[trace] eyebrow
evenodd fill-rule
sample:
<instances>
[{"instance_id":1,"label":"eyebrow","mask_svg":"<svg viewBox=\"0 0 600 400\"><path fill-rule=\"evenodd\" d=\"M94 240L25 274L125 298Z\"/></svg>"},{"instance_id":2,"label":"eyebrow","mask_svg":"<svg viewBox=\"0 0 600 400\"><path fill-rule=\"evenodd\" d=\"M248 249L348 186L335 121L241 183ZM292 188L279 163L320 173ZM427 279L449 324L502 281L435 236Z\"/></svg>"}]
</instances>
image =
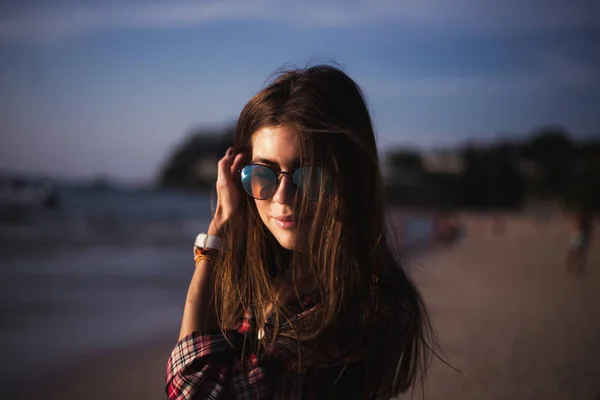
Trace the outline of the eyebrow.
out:
<instances>
[{"instance_id":1,"label":"eyebrow","mask_svg":"<svg viewBox=\"0 0 600 400\"><path fill-rule=\"evenodd\" d=\"M254 157L251 162L252 163L258 163L273 166L279 167L279 164L271 160L265 158L259 157ZM299 165L301 160L297 159L293 161L293 165L297 166L298 165Z\"/></svg>"},{"instance_id":2,"label":"eyebrow","mask_svg":"<svg viewBox=\"0 0 600 400\"><path fill-rule=\"evenodd\" d=\"M251 163L258 163L276 166L279 165L275 162L274 161L259 157L256 157L252 159Z\"/></svg>"}]
</instances>

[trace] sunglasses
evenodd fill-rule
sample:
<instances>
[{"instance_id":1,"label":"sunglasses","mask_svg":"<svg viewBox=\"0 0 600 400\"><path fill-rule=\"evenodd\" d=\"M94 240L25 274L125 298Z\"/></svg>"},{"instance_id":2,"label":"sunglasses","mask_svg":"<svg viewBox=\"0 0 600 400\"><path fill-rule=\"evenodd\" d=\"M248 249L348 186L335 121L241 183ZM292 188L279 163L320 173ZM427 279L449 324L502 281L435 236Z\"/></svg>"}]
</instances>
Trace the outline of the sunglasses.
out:
<instances>
[{"instance_id":1,"label":"sunglasses","mask_svg":"<svg viewBox=\"0 0 600 400\"><path fill-rule=\"evenodd\" d=\"M271 198L276 192L281 181L281 175L288 175L292 180L294 187L301 192L306 192L311 201L318 201L321 185L325 188L324 194L327 195L331 191L332 181L329 175L323 167L318 167L304 166L296 169L292 172L277 172L271 168L261 164L249 164L242 168L241 173L241 183L248 195L255 199L264 200Z\"/></svg>"}]
</instances>

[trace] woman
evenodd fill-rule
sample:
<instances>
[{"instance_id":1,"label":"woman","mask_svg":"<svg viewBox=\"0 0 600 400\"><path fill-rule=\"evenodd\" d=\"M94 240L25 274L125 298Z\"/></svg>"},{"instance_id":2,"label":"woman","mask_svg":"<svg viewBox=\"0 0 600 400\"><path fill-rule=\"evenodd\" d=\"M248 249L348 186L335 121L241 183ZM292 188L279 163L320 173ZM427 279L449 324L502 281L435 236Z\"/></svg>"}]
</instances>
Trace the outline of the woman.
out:
<instances>
[{"instance_id":1,"label":"woman","mask_svg":"<svg viewBox=\"0 0 600 400\"><path fill-rule=\"evenodd\" d=\"M381 174L371 119L359 87L344 73L329 65L284 72L251 99L240 113L233 146L218 163L217 207L207 235L200 235L195 248L197 265L188 291L179 340L167 365L167 391L171 399L243 399L390 398L412 387L424 370L430 327L421 297L394 256L387 238Z\"/></svg>"}]
</instances>

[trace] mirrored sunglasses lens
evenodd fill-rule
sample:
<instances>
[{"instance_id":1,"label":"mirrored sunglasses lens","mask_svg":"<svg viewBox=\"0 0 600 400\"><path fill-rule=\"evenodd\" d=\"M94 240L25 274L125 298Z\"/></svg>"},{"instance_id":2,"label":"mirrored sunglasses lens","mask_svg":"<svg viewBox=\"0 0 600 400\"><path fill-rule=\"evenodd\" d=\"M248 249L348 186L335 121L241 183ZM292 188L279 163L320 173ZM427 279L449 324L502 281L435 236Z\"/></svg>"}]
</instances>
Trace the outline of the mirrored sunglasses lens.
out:
<instances>
[{"instance_id":1,"label":"mirrored sunglasses lens","mask_svg":"<svg viewBox=\"0 0 600 400\"><path fill-rule=\"evenodd\" d=\"M241 178L242 184L247 193L254 198L259 199L267 199L273 195L277 186L277 175L270 168L259 165L248 165L241 170Z\"/></svg>"},{"instance_id":2,"label":"mirrored sunglasses lens","mask_svg":"<svg viewBox=\"0 0 600 400\"><path fill-rule=\"evenodd\" d=\"M302 167L296 170L293 177L294 179L294 183L301 191L306 192L310 199L314 201L318 199L321 188L323 185L323 194L324 196L328 195L331 188L331 179L322 167L312 167L308 166L306 167Z\"/></svg>"}]
</instances>

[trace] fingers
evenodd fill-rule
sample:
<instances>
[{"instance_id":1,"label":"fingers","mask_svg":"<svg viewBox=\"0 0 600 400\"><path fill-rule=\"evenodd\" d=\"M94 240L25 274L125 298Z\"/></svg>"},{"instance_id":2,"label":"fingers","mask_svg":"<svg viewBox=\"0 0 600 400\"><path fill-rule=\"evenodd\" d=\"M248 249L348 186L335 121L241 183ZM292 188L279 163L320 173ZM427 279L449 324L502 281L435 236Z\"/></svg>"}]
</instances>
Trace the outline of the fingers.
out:
<instances>
[{"instance_id":1,"label":"fingers","mask_svg":"<svg viewBox=\"0 0 600 400\"><path fill-rule=\"evenodd\" d=\"M230 147L227 151L225 155L218 163L218 168L217 187L221 187L226 186L232 181L232 176L231 169L234 159L233 153L233 148Z\"/></svg>"},{"instance_id":2,"label":"fingers","mask_svg":"<svg viewBox=\"0 0 600 400\"><path fill-rule=\"evenodd\" d=\"M218 163L218 173L216 185L217 193L217 206L212 220L216 222L216 226L220 226L228 220L235 213L239 206L240 197L240 193L236 184L235 179L239 179L239 175L238 171L247 159L249 155L245 151L234 156L234 148L229 148L224 156Z\"/></svg>"},{"instance_id":3,"label":"fingers","mask_svg":"<svg viewBox=\"0 0 600 400\"><path fill-rule=\"evenodd\" d=\"M235 157L230 170L231 172L231 176L236 177L238 172L249 160L249 154L246 152L239 152Z\"/></svg>"},{"instance_id":4,"label":"fingers","mask_svg":"<svg viewBox=\"0 0 600 400\"><path fill-rule=\"evenodd\" d=\"M241 152L236 155L235 156L233 148L229 148L223 158L218 162L218 170L217 187L223 188L229 186L230 184L234 184L235 179L238 179L238 172L243 166L243 165L249 161L249 152Z\"/></svg>"}]
</instances>

